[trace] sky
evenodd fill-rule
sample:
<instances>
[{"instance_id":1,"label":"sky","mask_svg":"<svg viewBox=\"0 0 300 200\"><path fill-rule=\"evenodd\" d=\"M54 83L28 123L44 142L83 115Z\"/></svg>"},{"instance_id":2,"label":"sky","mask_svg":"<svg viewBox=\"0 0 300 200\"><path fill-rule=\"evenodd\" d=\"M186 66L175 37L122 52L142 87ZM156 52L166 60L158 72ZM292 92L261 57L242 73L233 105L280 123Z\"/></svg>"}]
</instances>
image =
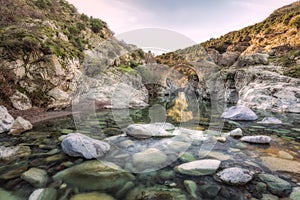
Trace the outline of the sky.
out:
<instances>
[{"instance_id":1,"label":"sky","mask_svg":"<svg viewBox=\"0 0 300 200\"><path fill-rule=\"evenodd\" d=\"M134 30L148 28L165 29L180 34L197 43L203 42L211 38L216 38L231 31L238 30L249 25L254 24L263 20L271 14L275 9L291 3L297 0L67 0L77 8L80 13L84 13L90 16L96 17L101 19L108 23L109 28L117 35L123 34Z\"/></svg>"}]
</instances>

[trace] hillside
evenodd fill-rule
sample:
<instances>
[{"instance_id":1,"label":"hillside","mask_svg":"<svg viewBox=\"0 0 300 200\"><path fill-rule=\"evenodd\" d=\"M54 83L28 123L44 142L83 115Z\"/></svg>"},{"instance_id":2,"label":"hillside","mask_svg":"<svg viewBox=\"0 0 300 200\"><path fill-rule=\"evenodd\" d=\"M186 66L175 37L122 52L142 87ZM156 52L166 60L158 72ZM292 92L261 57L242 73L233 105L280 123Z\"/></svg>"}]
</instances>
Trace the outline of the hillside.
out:
<instances>
[{"instance_id":1,"label":"hillside","mask_svg":"<svg viewBox=\"0 0 300 200\"><path fill-rule=\"evenodd\" d=\"M78 13L76 8L65 0L0 0L1 4L0 11L0 72L0 104L4 104L9 108L13 107L18 109L25 110L32 106L47 109L60 109L70 106L70 101L71 97L77 91L76 84L82 85L83 73L82 68L87 55L99 56L100 55L113 55L96 58L87 58L92 62L99 62L94 66L99 67L100 63L105 63L105 65L113 65L120 72L128 72L132 71L131 67L135 67L139 62L143 62L144 55L141 50L134 51L135 47L118 41L113 37L113 33L104 21ZM118 58L118 53L128 51L133 53ZM104 45L105 41L109 41L104 49L98 46L103 43ZM115 62L111 59L119 58Z\"/></svg>"},{"instance_id":2,"label":"hillside","mask_svg":"<svg viewBox=\"0 0 300 200\"><path fill-rule=\"evenodd\" d=\"M218 38L213 38L208 41L172 53L180 54L181 57L185 57L188 61L196 61L202 59L214 62L221 66L228 67L236 62L240 55L247 55L255 53L264 53L269 55L268 61L278 65L286 67L286 74L295 77L300 77L299 68L296 60L299 59L300 53L300 1L296 1L296 2L278 9L273 12L270 16L263 21L236 31L230 32ZM180 57L177 55L170 56L170 52L168 56L160 56L156 59L163 63L170 63L170 57Z\"/></svg>"},{"instance_id":3,"label":"hillside","mask_svg":"<svg viewBox=\"0 0 300 200\"><path fill-rule=\"evenodd\" d=\"M211 48L215 49L219 51L219 53L223 53L226 51L251 52L266 51L268 52L277 47L284 47L292 49L300 46L300 36L299 32L300 26L300 1L296 2L278 9L273 12L268 18L261 22L247 27L240 30L231 32L217 39L212 39L201 44L203 46L207 48Z\"/></svg>"}]
</instances>

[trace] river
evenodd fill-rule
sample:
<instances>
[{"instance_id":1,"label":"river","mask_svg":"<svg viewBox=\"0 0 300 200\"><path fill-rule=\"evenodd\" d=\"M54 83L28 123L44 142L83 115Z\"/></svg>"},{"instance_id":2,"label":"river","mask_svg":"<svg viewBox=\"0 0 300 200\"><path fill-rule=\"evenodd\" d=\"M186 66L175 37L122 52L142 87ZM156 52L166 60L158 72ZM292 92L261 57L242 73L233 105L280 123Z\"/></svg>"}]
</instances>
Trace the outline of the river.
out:
<instances>
[{"instance_id":1,"label":"river","mask_svg":"<svg viewBox=\"0 0 300 200\"><path fill-rule=\"evenodd\" d=\"M188 104L185 97L180 96L172 103L167 103L156 100L152 102L149 108L134 110L129 109L121 110L104 110L86 114L82 113L77 115L50 120L35 124L34 129L19 136L14 137L1 134L0 139L1 146L9 146L22 145L31 147L31 155L27 158L0 163L0 193L6 194L5 200L12 199L27 199L36 188L21 178L21 174L30 168L37 168L45 170L48 178L43 188L54 188L56 192L56 199L68 199L78 193L93 192L97 191L98 193L89 193L91 199L102 199L110 199L101 192L121 200L126 199L130 200L141 199L147 200L162 199L254 199L282 197L289 197L292 189L300 186L300 114L282 113L272 113L265 111L254 110L261 120L264 116L271 116L280 119L283 123L279 125L263 125L256 122L228 121L221 120L210 102L198 102L197 106ZM206 144L204 140L200 145L190 140L190 144L180 149L180 137L174 140L169 138L151 139L129 139L125 135L119 136L127 125L134 123L166 122L165 121L177 126L199 131L207 131L203 134L220 134L221 139L212 143L210 151L205 157L220 160L221 164L218 170L234 167L240 167L251 171L256 174L248 184L240 186L236 185L229 185L217 179L215 175L191 176L178 173L174 168L183 163L201 159L201 151ZM113 147L111 153L104 160L117 164L130 175L131 179L121 185L102 190L94 189L93 177L84 177L62 181L51 178L63 170L87 162L85 159L69 157L63 153L60 144L59 137L73 132L79 132L98 139L110 141ZM169 157L170 161L151 170L133 168L131 158L125 156L128 154L133 155L151 147L159 149ZM261 145L245 143L237 139L221 135L236 128L241 128L244 135L270 135L273 141L267 145ZM287 182L291 187L285 191L271 187L267 180L261 180L258 175L262 173L272 174ZM167 154L168 149L161 147L170 142L178 142L168 148L177 147L181 150L174 154ZM122 181L122 177L110 179L110 184ZM191 182L196 184L197 188L192 191ZM156 159L148 161L150 166ZM79 195L75 199L85 199ZM0 200L4 200L4 196L0 196ZM88 182L75 183L84 180ZM99 178L98 182L105 181ZM78 121L78 115L82 119Z\"/></svg>"}]
</instances>

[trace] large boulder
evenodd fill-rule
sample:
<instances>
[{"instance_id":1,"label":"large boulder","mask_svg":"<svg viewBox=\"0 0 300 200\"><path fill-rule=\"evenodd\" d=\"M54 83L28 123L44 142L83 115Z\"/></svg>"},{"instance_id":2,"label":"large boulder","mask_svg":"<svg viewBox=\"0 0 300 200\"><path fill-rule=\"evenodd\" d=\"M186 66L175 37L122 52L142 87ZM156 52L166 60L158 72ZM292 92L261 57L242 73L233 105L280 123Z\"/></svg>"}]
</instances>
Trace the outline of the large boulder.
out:
<instances>
[{"instance_id":1,"label":"large boulder","mask_svg":"<svg viewBox=\"0 0 300 200\"><path fill-rule=\"evenodd\" d=\"M60 172L53 176L53 180L57 181L61 180L69 185L79 188L82 191L93 191L97 190L99 191L108 190L112 190L117 191L123 187L127 182L135 179L135 177L118 166L112 163L99 161L97 160L93 160L91 161L87 161L78 165L66 169Z\"/></svg>"},{"instance_id":2,"label":"large boulder","mask_svg":"<svg viewBox=\"0 0 300 200\"><path fill-rule=\"evenodd\" d=\"M237 105L239 106L234 106L227 109L222 113L221 117L226 119L237 120L247 120L251 121L252 120L256 120L258 118L256 114L249 108L245 106L241 105Z\"/></svg>"},{"instance_id":3,"label":"large boulder","mask_svg":"<svg viewBox=\"0 0 300 200\"><path fill-rule=\"evenodd\" d=\"M110 150L110 146L108 143L88 137L88 136L78 133L71 133L64 137L62 141L61 145L64 152L70 156L75 157L83 157L87 159L98 158L102 157Z\"/></svg>"},{"instance_id":4,"label":"large boulder","mask_svg":"<svg viewBox=\"0 0 300 200\"><path fill-rule=\"evenodd\" d=\"M7 110L4 106L0 106L0 133L2 133L10 130L14 121L14 118L9 114Z\"/></svg>"},{"instance_id":5,"label":"large boulder","mask_svg":"<svg viewBox=\"0 0 300 200\"><path fill-rule=\"evenodd\" d=\"M26 120L23 118L19 116L20 117L17 117L15 121L14 121L10 131L9 130L9 134L13 135L17 135L29 130L31 130L33 127L31 123L27 120Z\"/></svg>"},{"instance_id":6,"label":"large boulder","mask_svg":"<svg viewBox=\"0 0 300 200\"><path fill-rule=\"evenodd\" d=\"M216 172L220 165L221 161L213 159L202 159L204 160L199 160L186 163L180 165L176 167L175 166L175 171L176 171L182 174L196 176L208 175L212 174Z\"/></svg>"}]
</instances>

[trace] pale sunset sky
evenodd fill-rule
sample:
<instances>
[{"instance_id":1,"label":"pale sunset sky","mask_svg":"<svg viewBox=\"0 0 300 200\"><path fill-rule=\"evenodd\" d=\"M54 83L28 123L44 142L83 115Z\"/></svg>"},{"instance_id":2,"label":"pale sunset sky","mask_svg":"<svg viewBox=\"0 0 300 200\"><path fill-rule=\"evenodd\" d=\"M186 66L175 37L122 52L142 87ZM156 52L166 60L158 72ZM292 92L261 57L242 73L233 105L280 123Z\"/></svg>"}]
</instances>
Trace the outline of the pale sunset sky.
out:
<instances>
[{"instance_id":1,"label":"pale sunset sky","mask_svg":"<svg viewBox=\"0 0 300 200\"><path fill-rule=\"evenodd\" d=\"M109 27L116 35L137 29L148 28L159 28L174 31L183 35L189 38L196 43L203 42L213 37L215 38L234 30L237 30L261 21L267 17L276 9L285 5L295 2L295 0L67 0L77 8L80 13L84 13L90 16L99 18L107 22Z\"/></svg>"}]
</instances>

